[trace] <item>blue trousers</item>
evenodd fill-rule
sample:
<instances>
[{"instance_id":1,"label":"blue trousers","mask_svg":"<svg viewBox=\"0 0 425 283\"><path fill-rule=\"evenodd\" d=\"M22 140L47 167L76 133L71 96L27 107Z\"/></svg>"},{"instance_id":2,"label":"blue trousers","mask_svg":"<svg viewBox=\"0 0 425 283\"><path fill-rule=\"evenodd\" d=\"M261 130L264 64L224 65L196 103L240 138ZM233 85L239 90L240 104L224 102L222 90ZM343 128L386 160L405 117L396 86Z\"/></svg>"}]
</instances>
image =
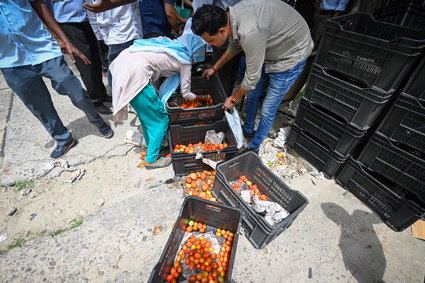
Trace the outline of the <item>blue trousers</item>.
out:
<instances>
[{"instance_id":1,"label":"blue trousers","mask_svg":"<svg viewBox=\"0 0 425 283\"><path fill-rule=\"evenodd\" d=\"M303 70L306 60L304 60L292 68L283 72L275 73L265 73L263 68L261 77L257 84L255 89L251 91L247 94L247 100L246 119L244 125L244 131L251 134L254 130L254 123L260 104L261 97L267 87L269 88L262 105L261 110L261 120L254 138L250 141L249 148L256 150L258 150L261 144L267 136L275 119L278 108L284 96Z\"/></svg>"},{"instance_id":2,"label":"blue trousers","mask_svg":"<svg viewBox=\"0 0 425 283\"><path fill-rule=\"evenodd\" d=\"M112 61L125 49L129 47L133 44L133 40L131 40L129 41L124 43L118 44L114 44L108 45L108 53L107 55L108 65L111 65ZM109 86L112 86L112 76L109 70L108 71L108 82Z\"/></svg>"},{"instance_id":3,"label":"blue trousers","mask_svg":"<svg viewBox=\"0 0 425 283\"><path fill-rule=\"evenodd\" d=\"M7 84L15 92L25 105L39 120L50 134L52 138L56 140L58 147L68 143L72 137L71 134L63 124L55 109L49 92L42 78L43 76L49 78L54 89L61 95L68 95L74 105L85 113L90 122L99 128L105 123L97 112L78 79L72 72L64 60L62 55L36 65L31 65L1 69Z\"/></svg>"}]
</instances>

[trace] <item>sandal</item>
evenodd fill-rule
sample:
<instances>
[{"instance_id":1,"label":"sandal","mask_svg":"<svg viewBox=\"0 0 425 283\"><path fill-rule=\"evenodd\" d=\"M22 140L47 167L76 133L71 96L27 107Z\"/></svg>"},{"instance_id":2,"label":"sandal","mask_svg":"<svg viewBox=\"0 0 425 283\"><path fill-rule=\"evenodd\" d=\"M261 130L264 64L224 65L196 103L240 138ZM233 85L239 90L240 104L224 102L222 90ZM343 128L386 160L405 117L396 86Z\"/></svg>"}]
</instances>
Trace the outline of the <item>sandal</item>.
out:
<instances>
[{"instance_id":1,"label":"sandal","mask_svg":"<svg viewBox=\"0 0 425 283\"><path fill-rule=\"evenodd\" d=\"M161 161L155 165L145 165L145 167L147 170L151 170L153 169L166 167L170 165L172 160L171 157L160 157Z\"/></svg>"}]
</instances>

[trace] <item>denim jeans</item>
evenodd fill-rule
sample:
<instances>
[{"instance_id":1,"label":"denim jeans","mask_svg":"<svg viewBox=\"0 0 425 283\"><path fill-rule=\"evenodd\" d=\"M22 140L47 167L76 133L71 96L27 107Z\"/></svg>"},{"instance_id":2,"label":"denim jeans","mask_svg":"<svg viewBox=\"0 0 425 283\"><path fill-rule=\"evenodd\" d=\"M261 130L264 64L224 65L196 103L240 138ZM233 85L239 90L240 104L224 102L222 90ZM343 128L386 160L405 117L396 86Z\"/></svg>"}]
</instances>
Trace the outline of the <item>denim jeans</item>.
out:
<instances>
[{"instance_id":1,"label":"denim jeans","mask_svg":"<svg viewBox=\"0 0 425 283\"><path fill-rule=\"evenodd\" d=\"M129 41L124 43L118 44L114 44L108 45L108 53L107 57L109 66L110 66L113 60L125 49L129 47L133 44L133 40L131 40ZM109 86L112 86L112 76L109 70L108 71L108 82Z\"/></svg>"},{"instance_id":2,"label":"denim jeans","mask_svg":"<svg viewBox=\"0 0 425 283\"><path fill-rule=\"evenodd\" d=\"M43 76L49 78L54 89L61 95L68 95L74 105L85 113L90 122L99 128L105 123L95 109L78 79L72 72L64 60L62 55L39 64L8 68L2 68L1 70L8 85L18 96L29 110L36 116L50 134L56 141L58 146L66 145L72 138L71 134L63 124L55 109L49 92L42 78Z\"/></svg>"},{"instance_id":3,"label":"denim jeans","mask_svg":"<svg viewBox=\"0 0 425 283\"><path fill-rule=\"evenodd\" d=\"M261 77L257 84L255 89L251 91L247 94L247 102L246 119L244 125L244 131L251 134L254 130L254 123L260 104L261 97L267 87L269 88L261 107L261 118L254 138L250 141L249 148L256 150L258 150L260 145L267 136L270 130L276 115L279 106L284 96L292 85L294 83L305 66L306 60L304 60L292 68L283 72L275 73L265 73L263 68Z\"/></svg>"}]
</instances>

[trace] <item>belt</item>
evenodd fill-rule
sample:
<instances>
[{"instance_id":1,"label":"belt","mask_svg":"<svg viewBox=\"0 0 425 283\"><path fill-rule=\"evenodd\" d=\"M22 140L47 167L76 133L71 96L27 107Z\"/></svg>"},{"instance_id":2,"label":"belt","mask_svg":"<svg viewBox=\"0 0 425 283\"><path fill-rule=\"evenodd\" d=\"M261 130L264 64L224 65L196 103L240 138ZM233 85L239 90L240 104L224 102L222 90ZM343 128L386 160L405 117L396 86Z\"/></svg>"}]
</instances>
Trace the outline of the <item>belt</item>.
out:
<instances>
[{"instance_id":1,"label":"belt","mask_svg":"<svg viewBox=\"0 0 425 283\"><path fill-rule=\"evenodd\" d=\"M332 15L336 12L334 10L320 10L320 15Z\"/></svg>"}]
</instances>

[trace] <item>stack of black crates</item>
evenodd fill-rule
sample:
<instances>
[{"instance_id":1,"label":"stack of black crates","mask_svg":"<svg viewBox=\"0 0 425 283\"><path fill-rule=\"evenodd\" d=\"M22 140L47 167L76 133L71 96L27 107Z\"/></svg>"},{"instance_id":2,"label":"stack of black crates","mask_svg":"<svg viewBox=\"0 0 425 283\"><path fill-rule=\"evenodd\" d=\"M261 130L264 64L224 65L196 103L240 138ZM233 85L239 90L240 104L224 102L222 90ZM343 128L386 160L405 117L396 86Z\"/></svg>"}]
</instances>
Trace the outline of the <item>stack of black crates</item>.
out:
<instances>
[{"instance_id":1,"label":"stack of black crates","mask_svg":"<svg viewBox=\"0 0 425 283\"><path fill-rule=\"evenodd\" d=\"M177 144L182 145L195 144L199 142L204 142L207 131L214 130L217 132L223 132L225 136L223 143L227 143L229 146L221 150L210 151L202 153L203 157L215 161L221 161L230 159L236 154L237 150L236 140L230 127L224 115L223 104L226 98L225 92L217 75L214 76L209 79L203 78L199 75L193 74L192 79L191 91L196 94L211 94L215 106L186 109L179 107L171 107L167 102L166 107L170 121L169 132L169 145L172 158L172 164L176 176L183 176L193 172L207 170L211 170L211 167L203 162L201 158L196 158L196 153L174 152L173 149Z\"/></svg>"},{"instance_id":2,"label":"stack of black crates","mask_svg":"<svg viewBox=\"0 0 425 283\"><path fill-rule=\"evenodd\" d=\"M425 48L425 29L416 29L377 20L369 14L356 13L329 20L318 51L288 142L293 149L329 178L335 177L342 186L349 190L370 207L394 230L401 231L408 227L425 213L425 142L424 83L425 77L424 60L417 66ZM407 85L403 88L415 67L416 71Z\"/></svg>"}]
</instances>

